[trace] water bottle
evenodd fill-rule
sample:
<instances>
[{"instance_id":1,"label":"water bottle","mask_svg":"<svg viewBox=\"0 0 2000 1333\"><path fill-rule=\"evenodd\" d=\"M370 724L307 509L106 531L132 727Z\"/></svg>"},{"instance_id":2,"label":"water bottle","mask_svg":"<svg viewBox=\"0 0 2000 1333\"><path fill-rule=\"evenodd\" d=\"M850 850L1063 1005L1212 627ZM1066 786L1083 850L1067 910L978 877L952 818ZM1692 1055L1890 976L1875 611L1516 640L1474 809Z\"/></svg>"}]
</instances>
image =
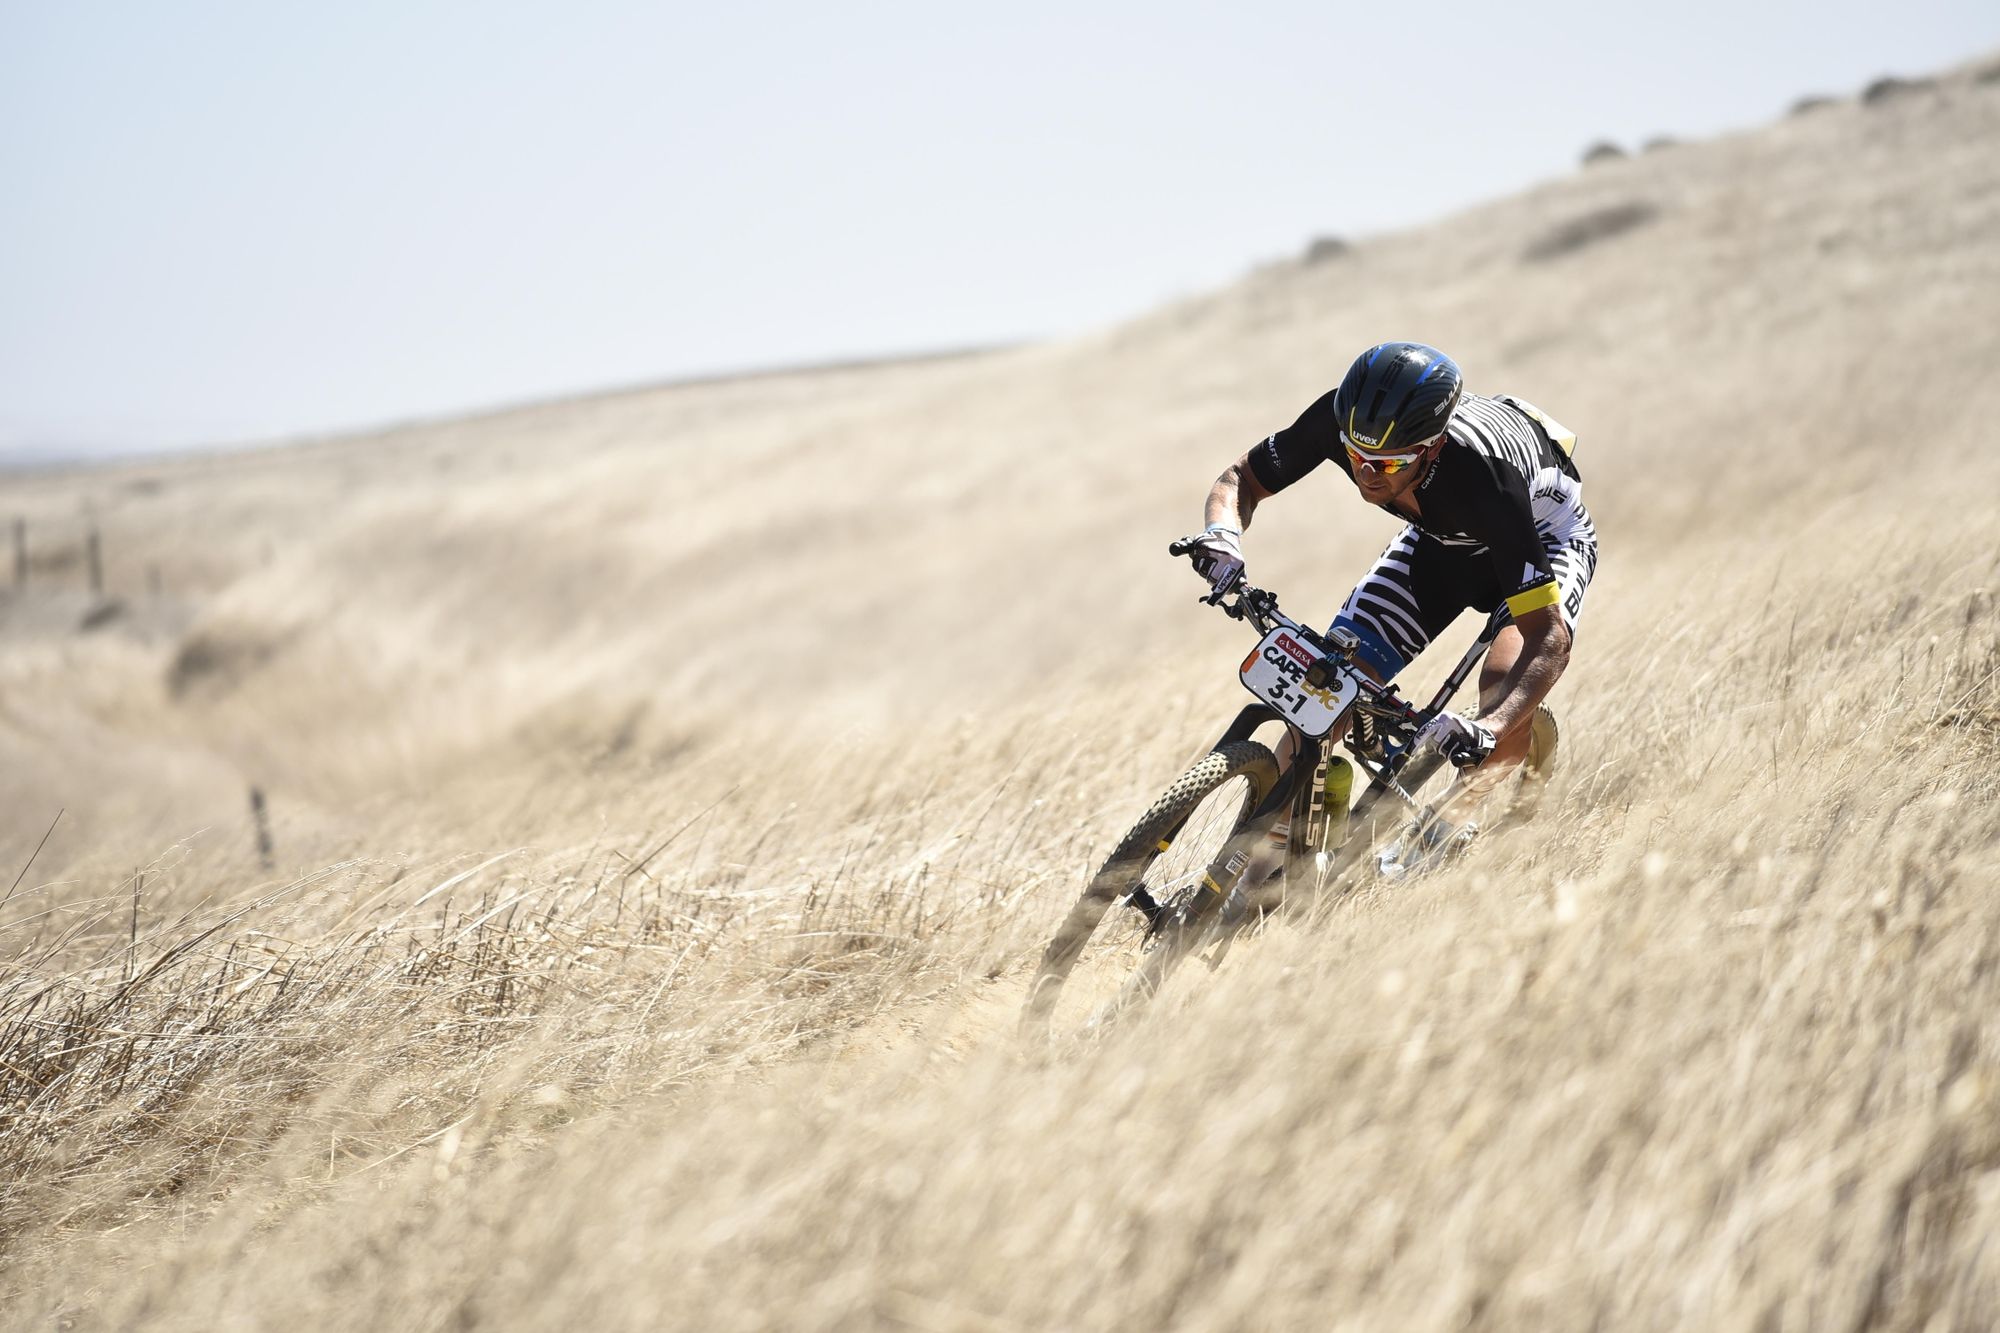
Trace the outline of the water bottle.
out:
<instances>
[{"instance_id":1,"label":"water bottle","mask_svg":"<svg viewBox=\"0 0 2000 1333\"><path fill-rule=\"evenodd\" d=\"M1354 773L1352 763L1344 756L1334 755L1327 760L1322 790L1322 807L1324 814L1323 850L1331 851L1340 848L1347 838L1349 812L1352 798Z\"/></svg>"}]
</instances>

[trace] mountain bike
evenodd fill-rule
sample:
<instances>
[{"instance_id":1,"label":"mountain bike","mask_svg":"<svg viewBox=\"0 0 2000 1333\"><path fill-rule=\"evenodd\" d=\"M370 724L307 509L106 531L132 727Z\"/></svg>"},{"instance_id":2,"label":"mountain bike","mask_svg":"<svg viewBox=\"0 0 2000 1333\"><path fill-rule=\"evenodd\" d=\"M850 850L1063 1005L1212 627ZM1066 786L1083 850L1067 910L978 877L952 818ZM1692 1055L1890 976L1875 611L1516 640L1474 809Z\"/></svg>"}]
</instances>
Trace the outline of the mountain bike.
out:
<instances>
[{"instance_id":1,"label":"mountain bike","mask_svg":"<svg viewBox=\"0 0 2000 1333\"><path fill-rule=\"evenodd\" d=\"M1430 700L1419 708L1357 664L1358 638L1341 626L1319 633L1283 614L1273 593L1239 581L1200 599L1256 629L1262 637L1238 669L1241 682L1257 701L1242 708L1217 741L1173 782L1121 839L1081 894L1042 956L1021 1021L1024 1034L1101 1029L1154 995L1179 963L1201 953L1216 967L1237 937L1289 903L1349 891L1366 881L1418 875L1453 858L1477 831L1476 825L1448 820L1444 797L1454 771L1431 744L1416 745L1416 735L1450 702L1511 616L1499 606ZM1545 774L1557 743L1553 715L1538 707L1525 773ZM1290 765L1254 734L1276 723L1289 735ZM1064 994L1083 970L1095 983L1081 1000ZM1197 539L1185 537L1168 547L1174 556L1189 556ZM1345 723L1340 755L1328 741ZM1365 773L1367 785L1355 799L1353 782Z\"/></svg>"}]
</instances>

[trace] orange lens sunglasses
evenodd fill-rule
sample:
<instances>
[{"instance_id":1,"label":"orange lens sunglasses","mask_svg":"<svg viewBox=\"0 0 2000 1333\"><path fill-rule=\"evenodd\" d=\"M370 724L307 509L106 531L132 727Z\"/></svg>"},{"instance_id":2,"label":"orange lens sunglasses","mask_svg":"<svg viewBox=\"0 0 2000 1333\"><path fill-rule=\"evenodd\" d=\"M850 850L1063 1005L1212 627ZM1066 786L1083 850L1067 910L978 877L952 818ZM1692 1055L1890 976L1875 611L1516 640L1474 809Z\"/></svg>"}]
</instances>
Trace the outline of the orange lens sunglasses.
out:
<instances>
[{"instance_id":1,"label":"orange lens sunglasses","mask_svg":"<svg viewBox=\"0 0 2000 1333\"><path fill-rule=\"evenodd\" d=\"M1424 457L1424 450L1403 453L1373 454L1359 449L1352 444L1343 441L1343 445L1353 467L1358 470L1364 467L1384 475L1394 475Z\"/></svg>"}]
</instances>

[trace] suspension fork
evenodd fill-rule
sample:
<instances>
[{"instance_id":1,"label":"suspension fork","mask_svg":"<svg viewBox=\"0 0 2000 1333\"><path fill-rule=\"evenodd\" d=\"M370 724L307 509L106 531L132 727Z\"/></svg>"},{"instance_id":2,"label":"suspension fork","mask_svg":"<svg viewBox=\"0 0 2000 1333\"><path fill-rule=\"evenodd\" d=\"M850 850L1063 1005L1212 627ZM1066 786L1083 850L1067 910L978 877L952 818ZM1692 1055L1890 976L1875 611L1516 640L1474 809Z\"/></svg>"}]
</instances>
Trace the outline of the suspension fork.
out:
<instances>
[{"instance_id":1,"label":"suspension fork","mask_svg":"<svg viewBox=\"0 0 2000 1333\"><path fill-rule=\"evenodd\" d=\"M1310 799L1311 777L1324 750L1324 743L1287 726L1287 733L1292 739L1293 760L1280 769L1278 783L1246 820L1246 825L1267 828L1278 814L1290 807L1295 815L1294 828L1302 827L1296 820L1296 814ZM1255 704L1244 707L1211 749L1248 739L1257 728L1273 721L1284 723L1282 715L1268 705Z\"/></svg>"},{"instance_id":2,"label":"suspension fork","mask_svg":"<svg viewBox=\"0 0 2000 1333\"><path fill-rule=\"evenodd\" d=\"M1221 964L1240 930L1278 909L1286 900L1314 889L1315 854L1318 849L1312 826L1312 807L1319 764L1331 749L1324 741L1292 731L1293 759L1281 775L1280 786L1246 822L1243 835L1252 849L1267 844L1271 828L1281 815L1289 814L1289 827L1278 872L1259 884L1239 882L1231 886L1220 906L1218 944L1209 958L1211 970Z\"/></svg>"},{"instance_id":3,"label":"suspension fork","mask_svg":"<svg viewBox=\"0 0 2000 1333\"><path fill-rule=\"evenodd\" d=\"M1290 823L1282 867L1287 876L1296 875L1301 858L1309 862L1312 848L1305 846L1317 765L1325 749L1323 742L1286 727L1292 742L1292 761L1282 767L1274 787L1255 808L1246 813L1236 835L1228 841L1218 864L1229 863L1235 870L1226 883L1211 877L1208 887L1219 892L1225 904L1236 895L1242 872L1280 818L1289 815ZM1210 749L1249 739L1260 726L1285 720L1275 709L1261 703L1244 706ZM1132 899L1158 929L1160 907L1143 888Z\"/></svg>"}]
</instances>

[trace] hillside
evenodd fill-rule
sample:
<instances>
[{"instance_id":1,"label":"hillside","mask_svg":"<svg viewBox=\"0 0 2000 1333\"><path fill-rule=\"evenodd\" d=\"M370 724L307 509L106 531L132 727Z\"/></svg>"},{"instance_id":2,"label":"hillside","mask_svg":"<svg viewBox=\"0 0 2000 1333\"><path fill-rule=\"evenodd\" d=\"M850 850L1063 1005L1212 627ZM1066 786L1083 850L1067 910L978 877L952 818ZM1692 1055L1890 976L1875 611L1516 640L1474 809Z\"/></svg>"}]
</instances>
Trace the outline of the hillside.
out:
<instances>
[{"instance_id":1,"label":"hillside","mask_svg":"<svg viewBox=\"0 0 2000 1333\"><path fill-rule=\"evenodd\" d=\"M0 593L0 852L18 867L65 812L1 916L1 1322L23 1326L608 1327L1985 1327L2000 1317L2000 1176L2000 813L2000 465L1987 423L2000 414L2000 66L1985 64L1893 96L1821 106L1752 132L1609 162L1329 258L1292 261L1092 337L968 356L630 391L258 452L0 479L35 543L27 586ZM1491 838L1452 871L1265 934L1089 1059L1027 1059L1005 1039L1028 961L1109 841L1237 705L1242 629L1195 605L1196 581L1166 557L1219 468L1327 389L1357 350L1394 336L1449 348L1477 391L1520 393L1572 425L1604 556L1563 685L1564 765L1539 823ZM1395 527L1319 475L1262 510L1247 542L1253 577L1320 622ZM108 604L84 591L83 532L101 533ZM270 803L268 862L247 818L250 787Z\"/></svg>"}]
</instances>

